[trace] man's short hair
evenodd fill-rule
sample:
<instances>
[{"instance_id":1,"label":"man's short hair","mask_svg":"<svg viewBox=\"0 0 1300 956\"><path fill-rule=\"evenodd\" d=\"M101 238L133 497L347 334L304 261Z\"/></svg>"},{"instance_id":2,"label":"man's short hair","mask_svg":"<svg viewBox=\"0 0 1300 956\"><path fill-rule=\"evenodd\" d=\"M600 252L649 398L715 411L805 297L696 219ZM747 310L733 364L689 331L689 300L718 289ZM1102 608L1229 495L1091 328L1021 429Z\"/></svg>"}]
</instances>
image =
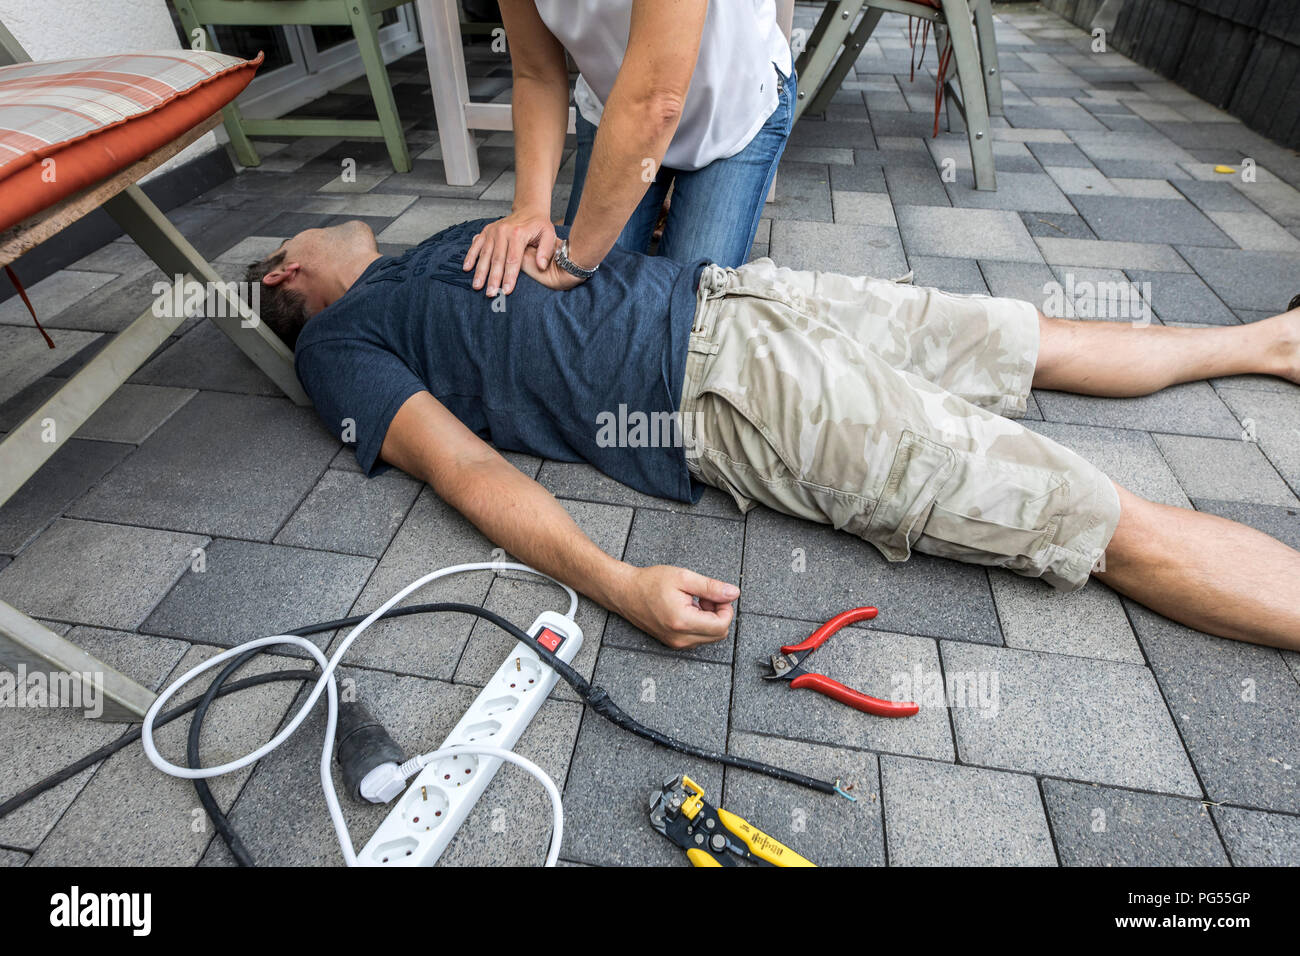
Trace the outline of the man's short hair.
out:
<instances>
[{"instance_id":1,"label":"man's short hair","mask_svg":"<svg viewBox=\"0 0 1300 956\"><path fill-rule=\"evenodd\" d=\"M282 249L248 266L245 273L245 280L250 286L256 283L259 287L259 316L284 343L292 351L302 328L310 317L307 313L306 300L302 293L287 288L282 284L269 286L262 283L263 277L283 264L287 252Z\"/></svg>"}]
</instances>

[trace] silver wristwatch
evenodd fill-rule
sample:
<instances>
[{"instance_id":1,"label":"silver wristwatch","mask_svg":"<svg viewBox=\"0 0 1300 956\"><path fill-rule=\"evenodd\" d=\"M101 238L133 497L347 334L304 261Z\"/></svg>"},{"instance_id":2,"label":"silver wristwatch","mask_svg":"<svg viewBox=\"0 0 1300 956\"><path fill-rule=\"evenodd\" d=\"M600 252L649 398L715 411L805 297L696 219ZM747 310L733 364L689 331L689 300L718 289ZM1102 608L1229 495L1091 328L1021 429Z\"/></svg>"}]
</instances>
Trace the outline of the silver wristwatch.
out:
<instances>
[{"instance_id":1,"label":"silver wristwatch","mask_svg":"<svg viewBox=\"0 0 1300 956\"><path fill-rule=\"evenodd\" d=\"M599 265L589 269L582 268L571 261L568 255L568 240L564 239L556 249L553 258L558 267L576 277L585 280L591 278L598 269Z\"/></svg>"}]
</instances>

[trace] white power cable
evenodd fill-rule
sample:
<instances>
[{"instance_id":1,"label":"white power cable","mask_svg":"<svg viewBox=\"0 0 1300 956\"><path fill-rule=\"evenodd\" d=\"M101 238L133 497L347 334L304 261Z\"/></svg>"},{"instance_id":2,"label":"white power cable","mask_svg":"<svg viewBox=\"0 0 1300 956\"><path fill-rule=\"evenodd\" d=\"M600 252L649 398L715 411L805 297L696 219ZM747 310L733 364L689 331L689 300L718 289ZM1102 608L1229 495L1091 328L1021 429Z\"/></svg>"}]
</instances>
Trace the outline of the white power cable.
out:
<instances>
[{"instance_id":1,"label":"white power cable","mask_svg":"<svg viewBox=\"0 0 1300 956\"><path fill-rule=\"evenodd\" d=\"M329 660L314 643L301 636L285 634L251 640L223 652L195 667L161 692L144 717L140 738L147 757L154 766L171 776L188 779L205 779L225 775L253 764L277 748L298 729L323 692L327 691L327 721L320 768L323 793L347 866L357 866L357 857L334 787L331 765L337 722L338 699L335 669L353 641L393 606L413 592L435 580L459 573L481 570L514 570L534 574L556 583L569 594L570 606L566 616L572 621L577 609L577 595L572 588L526 565L512 562L475 562L443 568L423 576L400 590L353 628ZM302 647L321 665L321 674L302 707L277 736L249 754L215 767L189 768L176 765L162 757L153 740L154 721L166 702L194 677L246 651L279 644ZM452 753L490 756L519 766L538 779L546 789L553 807L553 830L546 865L555 866L563 830L563 809L558 789L552 779L533 762L502 748L461 746L433 752L416 759L421 765Z\"/></svg>"}]
</instances>

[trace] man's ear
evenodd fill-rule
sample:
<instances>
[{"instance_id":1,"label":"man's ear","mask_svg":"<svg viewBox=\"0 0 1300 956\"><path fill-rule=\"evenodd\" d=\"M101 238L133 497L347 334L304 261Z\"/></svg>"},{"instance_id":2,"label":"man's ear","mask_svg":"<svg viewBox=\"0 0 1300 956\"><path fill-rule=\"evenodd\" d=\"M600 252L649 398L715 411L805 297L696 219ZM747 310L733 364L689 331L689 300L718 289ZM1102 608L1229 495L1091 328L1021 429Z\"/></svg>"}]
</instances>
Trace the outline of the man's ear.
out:
<instances>
[{"instance_id":1,"label":"man's ear","mask_svg":"<svg viewBox=\"0 0 1300 956\"><path fill-rule=\"evenodd\" d=\"M273 286L292 281L301 272L301 266L297 261L283 263L265 274L262 280L264 285Z\"/></svg>"}]
</instances>

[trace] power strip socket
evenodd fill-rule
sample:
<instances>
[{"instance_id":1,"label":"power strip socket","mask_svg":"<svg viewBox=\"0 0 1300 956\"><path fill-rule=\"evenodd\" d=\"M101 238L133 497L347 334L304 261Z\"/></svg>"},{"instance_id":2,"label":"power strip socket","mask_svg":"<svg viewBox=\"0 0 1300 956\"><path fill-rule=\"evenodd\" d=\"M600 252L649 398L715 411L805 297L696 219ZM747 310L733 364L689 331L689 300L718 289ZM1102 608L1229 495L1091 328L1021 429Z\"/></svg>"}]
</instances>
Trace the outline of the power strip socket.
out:
<instances>
[{"instance_id":1,"label":"power strip socket","mask_svg":"<svg viewBox=\"0 0 1300 956\"><path fill-rule=\"evenodd\" d=\"M447 756L423 768L357 857L360 866L409 867L434 865L492 779L502 761L494 757L466 754ZM559 675L532 650L518 643L437 750L477 744L512 749L556 683ZM581 647L583 634L575 622L555 612L543 612L528 631L565 663L571 663Z\"/></svg>"}]
</instances>

